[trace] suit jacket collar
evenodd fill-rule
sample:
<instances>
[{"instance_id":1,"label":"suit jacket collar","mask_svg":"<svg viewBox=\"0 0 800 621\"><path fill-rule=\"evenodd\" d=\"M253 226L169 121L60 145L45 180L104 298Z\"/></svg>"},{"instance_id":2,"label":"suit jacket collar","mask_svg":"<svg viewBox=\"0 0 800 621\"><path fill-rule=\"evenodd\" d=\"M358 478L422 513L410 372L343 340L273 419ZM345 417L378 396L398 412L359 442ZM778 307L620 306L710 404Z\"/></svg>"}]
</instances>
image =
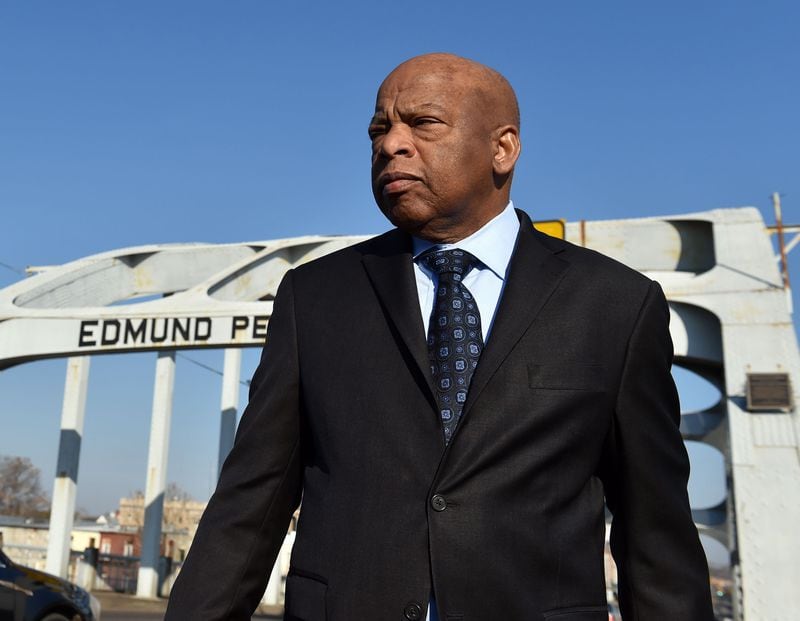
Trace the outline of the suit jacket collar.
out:
<instances>
[{"instance_id":1,"label":"suit jacket collar","mask_svg":"<svg viewBox=\"0 0 800 621\"><path fill-rule=\"evenodd\" d=\"M531 324L563 278L570 264L557 256L566 246L563 242L549 237L535 230L529 217L522 211L516 210L521 225L503 293L500 299L491 334L472 380L461 426L468 418L467 414L488 382ZM434 409L438 410L435 399L427 348L412 265L412 245L410 236L396 229L365 243L362 260L371 282L412 368Z\"/></svg>"},{"instance_id":2,"label":"suit jacket collar","mask_svg":"<svg viewBox=\"0 0 800 621\"><path fill-rule=\"evenodd\" d=\"M412 245L410 236L399 230L395 229L367 243L362 259L365 268L382 306L404 349L409 365L418 376L419 384L427 389L427 397L436 409L432 377L428 357L427 340L424 331L412 262Z\"/></svg>"}]
</instances>

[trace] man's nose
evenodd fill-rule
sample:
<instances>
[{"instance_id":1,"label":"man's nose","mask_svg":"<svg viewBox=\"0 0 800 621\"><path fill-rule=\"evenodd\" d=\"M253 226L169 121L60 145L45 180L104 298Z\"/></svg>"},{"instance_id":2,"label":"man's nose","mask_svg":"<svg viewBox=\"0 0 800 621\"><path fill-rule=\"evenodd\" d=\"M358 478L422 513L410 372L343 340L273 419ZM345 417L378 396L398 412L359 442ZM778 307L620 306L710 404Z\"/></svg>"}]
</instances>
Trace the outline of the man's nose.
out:
<instances>
[{"instance_id":1,"label":"man's nose","mask_svg":"<svg viewBox=\"0 0 800 621\"><path fill-rule=\"evenodd\" d=\"M409 157L414 155L415 151L410 126L403 124L392 124L384 136L381 145L381 153L386 157Z\"/></svg>"}]
</instances>

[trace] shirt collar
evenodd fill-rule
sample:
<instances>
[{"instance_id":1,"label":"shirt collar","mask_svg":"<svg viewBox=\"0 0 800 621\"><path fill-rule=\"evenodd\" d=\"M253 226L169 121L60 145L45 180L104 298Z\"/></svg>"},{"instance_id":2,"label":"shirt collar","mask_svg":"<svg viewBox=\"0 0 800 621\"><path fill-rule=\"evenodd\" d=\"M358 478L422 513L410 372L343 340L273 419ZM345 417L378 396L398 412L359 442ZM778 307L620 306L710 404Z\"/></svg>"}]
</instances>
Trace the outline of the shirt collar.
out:
<instances>
[{"instance_id":1,"label":"shirt collar","mask_svg":"<svg viewBox=\"0 0 800 621\"><path fill-rule=\"evenodd\" d=\"M505 209L477 231L461 241L449 244L436 244L426 240L412 237L414 261L418 258L420 254L435 246L439 249L450 249L457 248L469 252L497 275L500 279L504 280L520 227L519 221L514 210L513 203L509 202Z\"/></svg>"}]
</instances>

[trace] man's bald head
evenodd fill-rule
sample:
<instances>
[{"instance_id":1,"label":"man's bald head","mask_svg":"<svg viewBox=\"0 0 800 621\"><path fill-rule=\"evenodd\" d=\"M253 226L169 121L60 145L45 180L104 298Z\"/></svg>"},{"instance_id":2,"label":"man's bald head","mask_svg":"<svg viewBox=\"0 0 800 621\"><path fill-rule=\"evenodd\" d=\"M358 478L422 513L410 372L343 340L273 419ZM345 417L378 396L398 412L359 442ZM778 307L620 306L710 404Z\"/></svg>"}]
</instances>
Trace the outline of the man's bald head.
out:
<instances>
[{"instance_id":1,"label":"man's bald head","mask_svg":"<svg viewBox=\"0 0 800 621\"><path fill-rule=\"evenodd\" d=\"M410 58L399 65L384 79L384 85L395 73L411 71L427 74L442 74L455 83L462 84L473 90L483 108L492 115L493 120L499 125L510 124L520 128L520 116L518 103L515 92L506 78L499 72L487 66L467 58L448 53L430 53Z\"/></svg>"},{"instance_id":2,"label":"man's bald head","mask_svg":"<svg viewBox=\"0 0 800 621\"><path fill-rule=\"evenodd\" d=\"M392 71L380 86L369 131L372 144L372 184L376 202L392 223L409 233L436 242L458 241L473 233L502 211L508 203L513 170L520 151L518 106L512 87L499 73L479 63L450 54L428 54L407 60Z\"/></svg>"}]
</instances>

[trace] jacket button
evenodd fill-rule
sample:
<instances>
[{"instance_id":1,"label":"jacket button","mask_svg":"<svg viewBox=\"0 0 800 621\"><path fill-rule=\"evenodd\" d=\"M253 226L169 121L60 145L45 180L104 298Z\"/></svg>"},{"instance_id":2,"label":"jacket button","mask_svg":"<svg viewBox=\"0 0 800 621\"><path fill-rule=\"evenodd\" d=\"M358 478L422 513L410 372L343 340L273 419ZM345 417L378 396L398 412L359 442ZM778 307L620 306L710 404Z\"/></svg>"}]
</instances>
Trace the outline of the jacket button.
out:
<instances>
[{"instance_id":1,"label":"jacket button","mask_svg":"<svg viewBox=\"0 0 800 621\"><path fill-rule=\"evenodd\" d=\"M447 507L447 503L444 497L439 494L435 494L431 499L431 504L434 510L438 512L444 511Z\"/></svg>"},{"instance_id":2,"label":"jacket button","mask_svg":"<svg viewBox=\"0 0 800 621\"><path fill-rule=\"evenodd\" d=\"M404 610L404 617L409 621L417 621L421 619L422 615L422 611L421 606L415 603L411 603L406 606Z\"/></svg>"}]
</instances>

